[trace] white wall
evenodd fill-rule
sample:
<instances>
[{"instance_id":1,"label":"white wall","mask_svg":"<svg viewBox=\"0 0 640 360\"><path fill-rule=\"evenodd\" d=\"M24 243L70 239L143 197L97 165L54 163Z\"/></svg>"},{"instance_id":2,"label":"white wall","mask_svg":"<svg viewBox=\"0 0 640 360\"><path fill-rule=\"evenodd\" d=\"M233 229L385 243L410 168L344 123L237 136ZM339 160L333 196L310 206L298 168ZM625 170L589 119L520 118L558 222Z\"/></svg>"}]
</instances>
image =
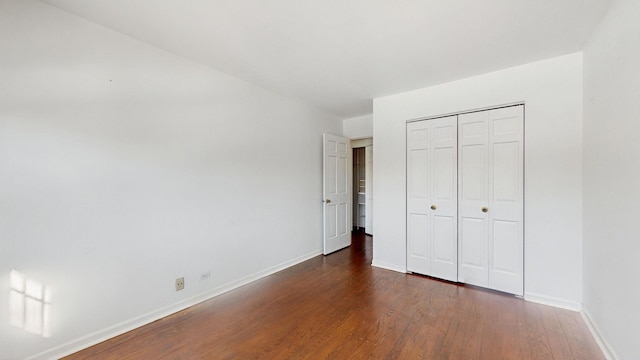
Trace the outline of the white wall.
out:
<instances>
[{"instance_id":1,"label":"white wall","mask_svg":"<svg viewBox=\"0 0 640 360\"><path fill-rule=\"evenodd\" d=\"M640 359L640 287L637 282L640 277L640 222L640 143L636 132L640 131L640 41L640 3L636 0L617 0L585 48L584 55L585 112L584 131L584 311L609 347L610 352L618 359Z\"/></svg>"},{"instance_id":2,"label":"white wall","mask_svg":"<svg viewBox=\"0 0 640 360\"><path fill-rule=\"evenodd\" d=\"M525 105L525 295L529 300L548 303L578 310L582 297L582 54L576 53L453 82L374 100L374 155L376 163L374 170L376 201L374 212L374 265L400 271L406 271L405 195L406 191L405 124L407 120L524 101Z\"/></svg>"},{"instance_id":3,"label":"white wall","mask_svg":"<svg viewBox=\"0 0 640 360\"><path fill-rule=\"evenodd\" d=\"M373 136L373 115L371 114L356 117L343 120L343 132L344 136L351 139L355 139L370 138Z\"/></svg>"},{"instance_id":4,"label":"white wall","mask_svg":"<svg viewBox=\"0 0 640 360\"><path fill-rule=\"evenodd\" d=\"M356 148L363 147L372 146L373 144L373 139L371 138L366 138L362 139L352 140L350 142L352 148Z\"/></svg>"},{"instance_id":5,"label":"white wall","mask_svg":"<svg viewBox=\"0 0 640 360\"><path fill-rule=\"evenodd\" d=\"M24 358L43 352L42 356L53 357L166 314L247 281L322 252L321 163L322 132L342 133L341 119L268 92L241 81L151 47L35 1L2 0L0 10L0 358ZM52 288L52 337L42 338L8 325L8 275L11 268ZM187 287L181 292L174 291L174 279L184 275ZM200 281L200 275L211 270L211 279Z\"/></svg>"}]
</instances>

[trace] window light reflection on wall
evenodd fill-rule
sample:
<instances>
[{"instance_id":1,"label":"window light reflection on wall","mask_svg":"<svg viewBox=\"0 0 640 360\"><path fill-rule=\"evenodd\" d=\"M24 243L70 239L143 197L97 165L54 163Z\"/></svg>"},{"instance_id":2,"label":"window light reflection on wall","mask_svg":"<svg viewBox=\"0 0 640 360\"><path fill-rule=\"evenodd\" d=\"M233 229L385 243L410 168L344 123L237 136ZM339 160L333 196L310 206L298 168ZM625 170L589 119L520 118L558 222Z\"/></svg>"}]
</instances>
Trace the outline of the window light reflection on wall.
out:
<instances>
[{"instance_id":1,"label":"window light reflection on wall","mask_svg":"<svg viewBox=\"0 0 640 360\"><path fill-rule=\"evenodd\" d=\"M10 281L10 292L9 296L10 316L10 321L11 325L22 329L30 333L42 336L46 338L51 336L51 291L50 287L28 278L16 270L11 270L9 275Z\"/></svg>"}]
</instances>

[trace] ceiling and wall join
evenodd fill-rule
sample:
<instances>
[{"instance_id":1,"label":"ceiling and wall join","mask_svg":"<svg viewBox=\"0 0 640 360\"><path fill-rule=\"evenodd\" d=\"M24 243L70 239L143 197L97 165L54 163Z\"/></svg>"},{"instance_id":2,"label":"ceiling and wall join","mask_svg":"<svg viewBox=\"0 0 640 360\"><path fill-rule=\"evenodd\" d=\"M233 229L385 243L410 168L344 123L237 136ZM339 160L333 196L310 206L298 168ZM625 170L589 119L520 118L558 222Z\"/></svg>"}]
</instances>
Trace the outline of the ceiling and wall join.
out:
<instances>
[{"instance_id":1,"label":"ceiling and wall join","mask_svg":"<svg viewBox=\"0 0 640 360\"><path fill-rule=\"evenodd\" d=\"M253 83L280 94L306 102L346 118L371 113L374 98L442 83L526 63L580 51L612 0L513 1L509 0L476 1L472 0L448 1L306 1L284 0L271 1L141 0L42 0L47 3L142 41Z\"/></svg>"}]
</instances>

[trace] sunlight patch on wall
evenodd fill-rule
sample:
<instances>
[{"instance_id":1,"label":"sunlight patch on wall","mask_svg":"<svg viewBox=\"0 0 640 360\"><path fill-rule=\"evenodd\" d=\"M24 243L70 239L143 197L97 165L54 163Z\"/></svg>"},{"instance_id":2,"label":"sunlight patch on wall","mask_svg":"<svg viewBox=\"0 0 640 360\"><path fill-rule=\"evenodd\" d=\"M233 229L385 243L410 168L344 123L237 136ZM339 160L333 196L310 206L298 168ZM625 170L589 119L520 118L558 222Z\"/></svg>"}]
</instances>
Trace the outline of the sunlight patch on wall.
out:
<instances>
[{"instance_id":1,"label":"sunlight patch on wall","mask_svg":"<svg viewBox=\"0 0 640 360\"><path fill-rule=\"evenodd\" d=\"M33 334L39 335L46 338L51 336L51 291L50 287L28 278L16 270L11 270L9 275L10 281L10 292L9 296L10 316L10 324Z\"/></svg>"}]
</instances>

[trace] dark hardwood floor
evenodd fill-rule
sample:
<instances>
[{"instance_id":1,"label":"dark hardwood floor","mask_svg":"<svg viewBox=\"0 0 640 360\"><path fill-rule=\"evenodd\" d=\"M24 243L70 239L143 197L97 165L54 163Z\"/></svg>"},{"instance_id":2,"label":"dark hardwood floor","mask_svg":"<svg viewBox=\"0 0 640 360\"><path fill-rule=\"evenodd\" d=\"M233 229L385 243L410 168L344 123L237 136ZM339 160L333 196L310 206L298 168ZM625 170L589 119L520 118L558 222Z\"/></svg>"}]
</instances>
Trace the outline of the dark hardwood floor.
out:
<instances>
[{"instance_id":1,"label":"dark hardwood floor","mask_svg":"<svg viewBox=\"0 0 640 360\"><path fill-rule=\"evenodd\" d=\"M430 359L605 359L578 313L532 303L496 292L434 280L426 277L398 273L370 266L372 256L371 237L357 232L351 247L325 257L320 256L155 322L72 355L65 359Z\"/></svg>"}]
</instances>

